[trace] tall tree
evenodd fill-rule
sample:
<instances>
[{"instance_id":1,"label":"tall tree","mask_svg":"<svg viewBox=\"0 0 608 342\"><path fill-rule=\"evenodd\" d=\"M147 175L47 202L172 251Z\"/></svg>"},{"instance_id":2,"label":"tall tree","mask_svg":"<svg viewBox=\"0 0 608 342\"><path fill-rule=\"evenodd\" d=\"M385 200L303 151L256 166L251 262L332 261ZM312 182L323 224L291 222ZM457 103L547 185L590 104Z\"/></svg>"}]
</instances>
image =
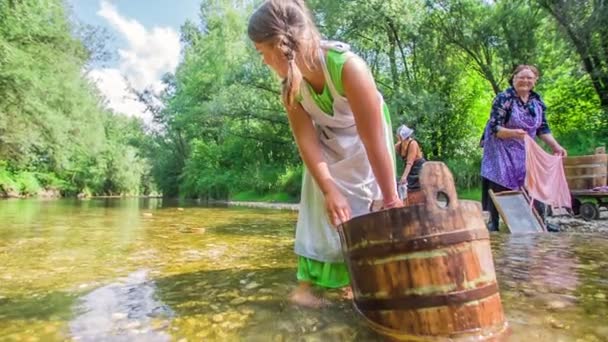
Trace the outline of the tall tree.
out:
<instances>
[{"instance_id":1,"label":"tall tree","mask_svg":"<svg viewBox=\"0 0 608 342\"><path fill-rule=\"evenodd\" d=\"M601 0L586 0L582 1L562 0L536 0L536 2L550 14L564 32L580 57L585 69L591 78L593 86L600 99L601 105L606 111L608 117L608 2Z\"/></svg>"}]
</instances>

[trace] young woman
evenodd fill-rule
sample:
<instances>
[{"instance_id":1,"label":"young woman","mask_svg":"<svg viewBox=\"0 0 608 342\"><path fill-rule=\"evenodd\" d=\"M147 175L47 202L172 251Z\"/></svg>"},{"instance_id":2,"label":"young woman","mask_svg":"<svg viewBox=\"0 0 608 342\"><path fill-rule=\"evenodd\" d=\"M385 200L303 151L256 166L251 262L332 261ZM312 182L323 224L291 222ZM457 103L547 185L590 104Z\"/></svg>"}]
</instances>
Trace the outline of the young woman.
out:
<instances>
[{"instance_id":1,"label":"young woman","mask_svg":"<svg viewBox=\"0 0 608 342\"><path fill-rule=\"evenodd\" d=\"M382 201L384 208L403 206L394 185L395 174L392 136L388 111L365 62L349 51L348 44L323 42L306 5L302 0L267 0L255 11L249 21L248 34L267 65L283 79L282 98L294 137L305 165L299 215L296 230L295 252L298 256L298 288L290 295L293 302L303 305L317 307L325 303L311 292L312 285L328 288L340 288L349 286L349 276L343 260L336 226L352 217L368 213L374 201Z\"/></svg>"}]
</instances>

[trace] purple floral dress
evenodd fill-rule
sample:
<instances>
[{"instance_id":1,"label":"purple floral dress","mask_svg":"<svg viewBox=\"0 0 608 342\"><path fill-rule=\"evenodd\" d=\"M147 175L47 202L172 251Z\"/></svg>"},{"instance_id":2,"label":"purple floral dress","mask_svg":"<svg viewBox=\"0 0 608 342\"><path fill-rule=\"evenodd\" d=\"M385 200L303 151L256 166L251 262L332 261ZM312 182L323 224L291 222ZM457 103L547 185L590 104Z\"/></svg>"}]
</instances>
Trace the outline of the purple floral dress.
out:
<instances>
[{"instance_id":1,"label":"purple floral dress","mask_svg":"<svg viewBox=\"0 0 608 342\"><path fill-rule=\"evenodd\" d=\"M500 139L496 135L499 126L512 129L523 129L533 138L539 135L551 133L547 123L545 113L546 107L537 93L531 92L528 102L523 103L512 87L496 96L492 105L491 116L486 126L482 140L483 152L481 171L481 176L493 182L510 189L520 189L524 184L526 171L525 166L525 145L523 139Z\"/></svg>"}]
</instances>

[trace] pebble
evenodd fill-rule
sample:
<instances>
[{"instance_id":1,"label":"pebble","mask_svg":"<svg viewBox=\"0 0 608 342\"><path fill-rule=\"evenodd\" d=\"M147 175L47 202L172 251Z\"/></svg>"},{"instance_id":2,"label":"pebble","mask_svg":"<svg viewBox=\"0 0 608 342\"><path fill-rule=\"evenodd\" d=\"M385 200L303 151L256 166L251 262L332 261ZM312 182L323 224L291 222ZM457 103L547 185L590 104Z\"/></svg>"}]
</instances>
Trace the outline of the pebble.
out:
<instances>
[{"instance_id":1,"label":"pebble","mask_svg":"<svg viewBox=\"0 0 608 342\"><path fill-rule=\"evenodd\" d=\"M566 216L561 216L549 217L548 220L549 223L558 224L560 232L608 232L608 227L605 223L605 220L601 220L606 218L606 211L602 211L600 215L601 215L602 219L600 220L586 221L581 218L570 217Z\"/></svg>"},{"instance_id":2,"label":"pebble","mask_svg":"<svg viewBox=\"0 0 608 342\"><path fill-rule=\"evenodd\" d=\"M246 300L248 299L241 297L239 297L234 299L228 304L235 305L240 305L248 301Z\"/></svg>"},{"instance_id":3,"label":"pebble","mask_svg":"<svg viewBox=\"0 0 608 342\"><path fill-rule=\"evenodd\" d=\"M247 308L240 310L240 312L244 315L252 315L256 312L254 310Z\"/></svg>"},{"instance_id":4,"label":"pebble","mask_svg":"<svg viewBox=\"0 0 608 342\"><path fill-rule=\"evenodd\" d=\"M558 329L567 329L568 327L562 323L557 321L553 319L550 322L550 324L553 328Z\"/></svg>"},{"instance_id":5,"label":"pebble","mask_svg":"<svg viewBox=\"0 0 608 342\"><path fill-rule=\"evenodd\" d=\"M224 319L222 315L220 314L216 314L212 316L212 321L216 323L219 323L223 321Z\"/></svg>"},{"instance_id":6,"label":"pebble","mask_svg":"<svg viewBox=\"0 0 608 342\"><path fill-rule=\"evenodd\" d=\"M250 289L254 289L261 286L261 285L257 283L254 281L250 283L245 286L245 289L252 290Z\"/></svg>"},{"instance_id":7,"label":"pebble","mask_svg":"<svg viewBox=\"0 0 608 342\"><path fill-rule=\"evenodd\" d=\"M112 315L112 319L115 320L121 320L127 318L127 314L126 313L122 313L118 312L119 313L113 313Z\"/></svg>"},{"instance_id":8,"label":"pebble","mask_svg":"<svg viewBox=\"0 0 608 342\"><path fill-rule=\"evenodd\" d=\"M557 310L566 308L569 304L565 302L556 300L554 300L547 303L546 302L546 307L551 310Z\"/></svg>"},{"instance_id":9,"label":"pebble","mask_svg":"<svg viewBox=\"0 0 608 342\"><path fill-rule=\"evenodd\" d=\"M142 325L140 321L133 321L129 323L126 326L127 329L131 329L131 330L139 328Z\"/></svg>"}]
</instances>

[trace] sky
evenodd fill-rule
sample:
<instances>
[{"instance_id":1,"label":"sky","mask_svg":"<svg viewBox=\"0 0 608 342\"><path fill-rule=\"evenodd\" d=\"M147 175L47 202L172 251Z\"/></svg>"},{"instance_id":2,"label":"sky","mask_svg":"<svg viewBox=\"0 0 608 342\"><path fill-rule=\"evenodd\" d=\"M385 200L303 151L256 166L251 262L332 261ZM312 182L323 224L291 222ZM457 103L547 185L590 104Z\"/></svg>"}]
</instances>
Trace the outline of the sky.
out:
<instances>
[{"instance_id":1,"label":"sky","mask_svg":"<svg viewBox=\"0 0 608 342\"><path fill-rule=\"evenodd\" d=\"M82 23L105 28L112 38L107 43L107 49L116 57L104 65L95 66L87 73L87 77L94 81L102 94L106 97L108 107L119 113L143 118L147 122L151 122L151 115L145 112L145 106L137 100L129 89L131 87L137 90L151 89L158 94L163 88L161 81L162 75L168 72L174 72L179 63L181 50L179 28L188 19L198 24L199 0L68 0L75 18Z\"/></svg>"}]
</instances>

